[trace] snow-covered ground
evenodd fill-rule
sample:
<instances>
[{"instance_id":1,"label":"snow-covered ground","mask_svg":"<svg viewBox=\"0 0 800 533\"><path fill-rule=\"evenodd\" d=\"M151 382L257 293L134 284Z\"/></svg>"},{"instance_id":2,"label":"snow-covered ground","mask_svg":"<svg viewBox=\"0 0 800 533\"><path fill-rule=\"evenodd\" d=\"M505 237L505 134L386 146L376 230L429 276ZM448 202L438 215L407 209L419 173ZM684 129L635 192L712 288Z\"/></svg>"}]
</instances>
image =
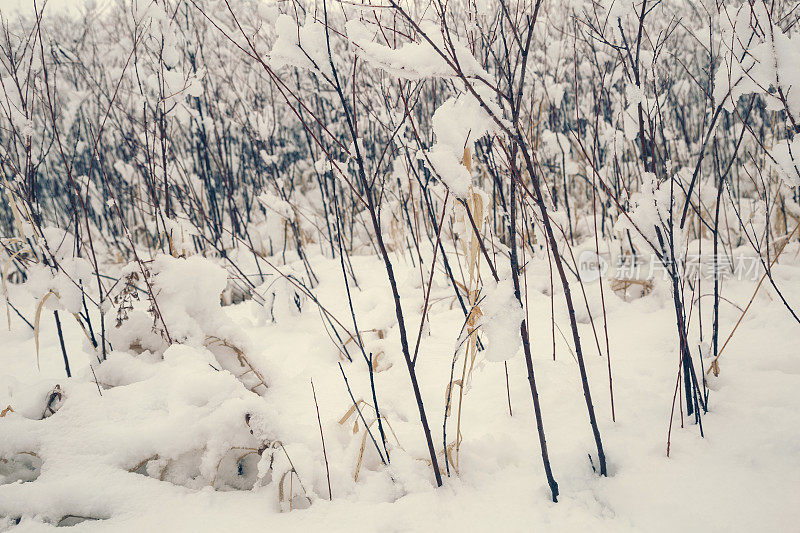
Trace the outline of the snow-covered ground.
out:
<instances>
[{"instance_id":1,"label":"snow-covered ground","mask_svg":"<svg viewBox=\"0 0 800 533\"><path fill-rule=\"evenodd\" d=\"M377 354L375 384L391 462L383 466L347 391L339 362L374 436L379 440L367 366L354 341L348 342L352 363L337 350L314 302L305 299L300 313L293 311L294 290L277 290L274 323L266 310L251 300L220 308L218 294L226 282L221 269L200 259L167 261L161 283L176 293L162 312L173 335L184 329L186 344L142 351L151 340L125 338L125 325L114 333L115 349L101 365L85 335L67 312L60 313L73 377L67 380L51 310L42 312L38 371L33 331L11 312L12 330L0 332L0 410L9 405L0 425L0 495L0 530L41 531L87 518L74 531L487 531L557 530L562 531L793 531L800 522L800 329L765 283L720 361L720 377L710 376L709 413L702 418L703 431L675 405L669 459L666 442L678 368L677 334L668 286L660 281L648 296L626 302L605 285L616 422L611 419L607 361L598 351L582 298L576 302L590 382L609 467L607 479L592 471L597 461L575 358L557 329L553 361L548 271L531 269L528 298L535 368L552 468L560 490L559 503L552 503L545 480L524 360L520 353L508 362L509 411L504 364L478 359L463 396L459 467L436 489L395 322L394 309L382 263L376 257L352 257L359 287L351 290L366 350ZM436 448L443 450L442 424L454 348L465 318L443 278L431 293L430 325L423 334L416 368ZM339 261L317 257L312 261L321 283L314 291L323 307L353 331ZM423 299L419 268L395 256L411 343L416 339ZM724 286L720 333L723 342L752 293L756 282L728 280ZM788 301L800 302L800 268L791 265L798 247L793 243L773 272ZM605 345L598 281L585 284L600 346ZM21 287L9 286L12 301L26 317L33 317L37 304ZM703 312L704 341L710 341L712 298L701 298L691 312ZM326 469L311 382L318 402L333 499L329 502ZM556 324L569 337L566 310L556 297ZM456 432L455 402L447 426L449 444ZM690 344L698 346L698 315L693 316ZM238 353L256 370L236 378L248 369L235 361ZM256 372L263 376L269 388L259 387ZM51 398L57 385L62 396Z\"/></svg>"}]
</instances>

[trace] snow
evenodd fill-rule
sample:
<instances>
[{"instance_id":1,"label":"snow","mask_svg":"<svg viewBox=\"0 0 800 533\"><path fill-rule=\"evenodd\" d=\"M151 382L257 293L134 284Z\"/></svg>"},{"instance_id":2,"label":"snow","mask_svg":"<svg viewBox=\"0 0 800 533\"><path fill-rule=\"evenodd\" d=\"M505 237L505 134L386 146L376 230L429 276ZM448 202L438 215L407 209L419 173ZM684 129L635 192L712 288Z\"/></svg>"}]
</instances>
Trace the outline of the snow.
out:
<instances>
[{"instance_id":1,"label":"snow","mask_svg":"<svg viewBox=\"0 0 800 533\"><path fill-rule=\"evenodd\" d=\"M386 417L391 466L383 467L361 423L353 417L339 423L352 404L336 364L341 361L355 396L371 402L368 373L362 361L348 362L329 341L319 315L308 302L300 312L279 314L274 322L260 319L261 308L251 301L223 308L217 302L225 283L224 271L203 258L157 258L154 268L157 290L173 290L170 314L206 332L214 326L246 339L247 357L268 376L269 389L250 392L193 333L162 352L133 353L118 343L101 365L75 323L64 324L74 378L65 379L52 323L42 323L42 372L35 371L30 338L13 315L14 330L2 333L0 404L14 408L0 420L0 455L5 458L32 451L44 461L36 482L0 484L0 516L23 518L16 531L43 531L67 514L104 519L78 523L77 530L143 531L153 528L204 531L270 527L282 530L469 530L502 521L506 530L527 530L531 522L563 530L653 530L696 529L713 515L712 530L784 529L798 519L800 416L794 407L800 379L792 320L783 309L770 303L769 288L760 295L727 351L719 378L711 378L710 412L703 420L705 439L689 420L682 429L676 412L669 459L664 454L677 360L673 312L662 289L628 303L605 286L617 422L611 422L605 362L588 342L585 355L609 463L609 478L597 477L587 456L593 449L575 361L563 339L557 338L556 361L552 361L548 295L533 289L527 294L530 310L534 362L553 468L561 491L559 504L548 502L523 358L507 360L513 417L508 414L503 365L482 364L495 359L497 338L486 322L487 353L482 353L464 398L459 474L445 479L444 487L435 490L395 327L386 323L393 303L385 298L385 278L376 257L352 257L362 289L353 295L367 351L385 354L375 377L382 415ZM443 303L431 308L432 331L423 337L417 369L436 442L441 443L441 421L454 339L464 320L460 310ZM279 499L278 477L290 468L280 446L263 454L275 458L271 477L266 463L244 462L244 476L233 475L236 447L257 449L280 439L312 503L309 508L289 511ZM323 305L338 317L348 316L336 262L316 257L321 281L315 292ZM510 312L505 324L516 323L507 280L485 298L487 316ZM310 382L313 378L319 404L334 499L329 503L325 469ZM56 383L63 389L64 402L54 415L38 420ZM725 296L743 306L754 283L732 281ZM402 294L410 325L420 320L410 301L420 289L407 286ZM732 324L739 314L733 306L721 307L723 324ZM775 270L784 281L798 275L797 267L785 265ZM599 298L598 280L586 286L592 303ZM302 507L303 497L295 478L293 507ZM353 480L362 443L366 442L357 483ZM800 298L797 285L784 284L789 298ZM581 323L582 338L591 339L590 325ZM446 296L444 279L431 296ZM374 409L361 404L368 421L374 420ZM558 306L556 318L562 324L567 311ZM130 470L155 455L136 474Z\"/></svg>"},{"instance_id":2,"label":"snow","mask_svg":"<svg viewBox=\"0 0 800 533\"><path fill-rule=\"evenodd\" d=\"M329 72L325 52L325 40L324 27L316 22L309 16L305 24L299 30L296 21L288 15L283 14L277 17L274 28L277 37L270 53L270 60L271 66L277 69L287 65L305 69L312 69L319 68Z\"/></svg>"},{"instance_id":3,"label":"snow","mask_svg":"<svg viewBox=\"0 0 800 533\"><path fill-rule=\"evenodd\" d=\"M520 325L524 318L523 310L514 293L514 287L511 279L503 279L486 289L487 293L480 303L481 311L483 315L480 327L488 341L488 346L485 350L483 355L487 361L495 362L506 361L516 356L521 348L521 337L519 333Z\"/></svg>"},{"instance_id":4,"label":"snow","mask_svg":"<svg viewBox=\"0 0 800 533\"><path fill-rule=\"evenodd\" d=\"M614 0L543 3L527 40L527 10L490 0L422 5L409 2L100 1L49 4L40 25L14 0L0 0L4 32L0 88L0 151L5 205L0 207L3 294L0 336L0 531L45 531L68 526L78 531L531 531L792 531L800 521L800 372L798 198L800 28L782 3L719 3L699 18L692 2ZM701 425L686 411L682 364L691 364L709 397ZM715 292L711 269L722 262L718 360L712 366ZM539 439L545 439L560 494L556 503L546 481ZM600 476L594 429L602 436L609 475ZM511 275L511 251L518 251L518 278ZM558 268L572 292L569 309ZM522 351L522 320L530 334ZM544 216L556 231L545 236Z\"/></svg>"},{"instance_id":5,"label":"snow","mask_svg":"<svg viewBox=\"0 0 800 533\"><path fill-rule=\"evenodd\" d=\"M431 120L436 142L426 155L435 172L441 177L447 187L459 198L466 198L469 194L471 183L470 171L463 165L464 149L473 149L474 143L488 135L499 133L499 129L492 118L481 106L479 101L470 93L463 93L455 97L451 97L436 109ZM502 113L486 89L478 93L482 100L491 110L494 116L501 117Z\"/></svg>"},{"instance_id":6,"label":"snow","mask_svg":"<svg viewBox=\"0 0 800 533\"><path fill-rule=\"evenodd\" d=\"M395 49L375 41L375 37L358 20L347 23L347 35L364 55L365 60L397 77L408 79L419 79L435 77L456 77L451 64L458 64L465 76L470 77L488 76L485 71L471 53L465 44L456 37L452 37L453 55L449 47L450 43L445 43L441 30L438 25L430 21L423 21L420 25L421 32L415 41L406 42Z\"/></svg>"},{"instance_id":7,"label":"snow","mask_svg":"<svg viewBox=\"0 0 800 533\"><path fill-rule=\"evenodd\" d=\"M462 163L462 157L460 157L449 147L442 143L436 143L433 148L426 153L427 160L431 165L436 174L440 176L445 185L459 198L465 198L468 196L471 179L469 170Z\"/></svg>"}]
</instances>

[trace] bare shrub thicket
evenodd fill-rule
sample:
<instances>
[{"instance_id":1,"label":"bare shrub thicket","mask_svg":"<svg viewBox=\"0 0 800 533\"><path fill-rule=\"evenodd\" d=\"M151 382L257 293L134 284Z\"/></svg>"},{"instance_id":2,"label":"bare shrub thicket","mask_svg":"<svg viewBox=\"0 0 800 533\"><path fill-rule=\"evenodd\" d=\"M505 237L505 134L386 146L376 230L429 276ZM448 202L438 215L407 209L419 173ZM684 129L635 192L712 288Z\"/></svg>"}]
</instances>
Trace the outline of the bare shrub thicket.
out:
<instances>
[{"instance_id":1,"label":"bare shrub thicket","mask_svg":"<svg viewBox=\"0 0 800 533\"><path fill-rule=\"evenodd\" d=\"M709 402L705 373L718 373L725 343L719 319L723 263L744 245L757 254L762 283L773 286L787 312L798 319L770 270L800 225L798 151L800 108L795 62L800 36L795 2L627 1L344 2L233 2L226 0L121 0L85 14L76 25L38 2L35 18L4 18L0 48L0 154L5 200L0 206L5 285L46 274L52 291L83 326L102 360L108 351L107 331L115 317L122 322L131 298L149 299L153 330L168 344L173 342L148 266L156 253L213 257L230 272L227 303L251 298L268 307L276 302L254 289L277 272L297 303L316 307L348 364L366 365L372 374L376 358L365 350L357 315L334 317L313 294L319 278L314 256L337 259L348 296L360 277L351 264L353 255L376 254L385 268L387 294L393 299L400 342L436 482L458 468L461 402L477 354L485 349L479 325L489 297L505 287L522 310L515 326L525 359L545 472L554 502L559 489L550 467L545 435L549 421L539 404L526 304L529 271L540 268L550 277L550 297L567 305L570 321L565 339L577 360L599 475L607 475L606 459L583 358L588 349L608 358L608 376L592 376L613 406L613 359L603 315L590 314L593 336L580 335L575 310L588 309L587 291L619 290L624 297L651 292L655 280L632 275L594 286L584 283L583 253L593 251L602 261L663 267L675 317L679 361L674 393L698 423ZM435 270L445 276L466 319L447 392L448 410L459 422L445 420L442 444L425 410L415 369ZM424 292L421 324L407 320L392 264L401 257L416 264ZM688 332L695 301L711 290L714 322L703 326L710 347L699 350ZM691 253L713 254L715 274L710 282L689 274ZM383 460L387 437L373 387L376 421L370 437ZM30 316L6 302L35 329L43 316ZM291 274L280 268L289 261L301 265Z\"/></svg>"}]
</instances>

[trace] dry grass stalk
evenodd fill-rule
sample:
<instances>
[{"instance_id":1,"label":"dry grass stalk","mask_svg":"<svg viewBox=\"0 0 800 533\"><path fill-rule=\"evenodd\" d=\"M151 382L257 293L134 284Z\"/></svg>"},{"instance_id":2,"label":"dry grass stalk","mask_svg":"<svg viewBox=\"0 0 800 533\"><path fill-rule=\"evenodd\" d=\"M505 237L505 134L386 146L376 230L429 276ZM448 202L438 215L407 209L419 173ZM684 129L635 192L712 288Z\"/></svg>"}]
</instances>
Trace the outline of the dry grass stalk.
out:
<instances>
[{"instance_id":1,"label":"dry grass stalk","mask_svg":"<svg viewBox=\"0 0 800 533\"><path fill-rule=\"evenodd\" d=\"M39 340L40 322L42 309L46 301L51 296L55 296L58 300L59 296L54 290L50 290L40 301L36 309L34 327L34 337L37 369L40 369L40 359L39 355L40 351L39 346Z\"/></svg>"},{"instance_id":2,"label":"dry grass stalk","mask_svg":"<svg viewBox=\"0 0 800 533\"><path fill-rule=\"evenodd\" d=\"M207 336L204 345L207 347L213 345L221 345L233 351L241 367L247 369L239 374L233 373L244 384L243 379L245 375L252 374L257 379L258 383L247 389L254 393L258 387L263 387L262 392L256 394L263 394L269 388L263 375L251 364L244 351L240 348L226 340L215 336ZM219 364L224 364L221 360Z\"/></svg>"},{"instance_id":3,"label":"dry grass stalk","mask_svg":"<svg viewBox=\"0 0 800 533\"><path fill-rule=\"evenodd\" d=\"M610 283L611 287L614 292L622 296L624 301L628 302L628 289L634 286L638 286L641 292L640 296L645 296L653 290L654 284L652 280L647 279L643 280L631 278L611 278Z\"/></svg>"},{"instance_id":4,"label":"dry grass stalk","mask_svg":"<svg viewBox=\"0 0 800 533\"><path fill-rule=\"evenodd\" d=\"M471 375L478 350L477 342L478 338L477 334L479 321L482 314L478 301L480 290L480 244L479 237L473 232L468 232L470 238L461 240L463 252L467 259L468 286L464 287L471 310L466 320L467 336L466 346L462 368L461 378L449 383L445 398L451 398L450 393L453 385L458 385L459 389L457 415L457 421L455 441L446 447L455 450L455 459L450 461L455 471L459 472L459 452L462 439L461 428L461 420L464 391ZM465 220L470 214L478 229L482 229L485 214L483 198L470 187L470 191L468 199L464 206L470 212L462 215ZM465 148L462 162L467 169L471 171L471 156L469 148ZM448 401L446 408L448 415L451 407ZM447 453L449 461L453 451Z\"/></svg>"},{"instance_id":5,"label":"dry grass stalk","mask_svg":"<svg viewBox=\"0 0 800 533\"><path fill-rule=\"evenodd\" d=\"M370 407L374 410L374 406L359 398L356 403L352 404L342 417L338 421L339 425L345 426L350 418L355 416L352 431L353 434L357 434L360 429L358 422L359 418L358 413L359 409L362 405ZM362 437L354 475L354 481L358 481L360 470L362 466L364 453L366 448L367 440L369 433L368 429L372 427L378 420L378 417L366 423L367 427L363 433ZM379 419L387 424L395 440L397 447L405 451L405 449L401 444L390 422L384 415L380 415Z\"/></svg>"}]
</instances>

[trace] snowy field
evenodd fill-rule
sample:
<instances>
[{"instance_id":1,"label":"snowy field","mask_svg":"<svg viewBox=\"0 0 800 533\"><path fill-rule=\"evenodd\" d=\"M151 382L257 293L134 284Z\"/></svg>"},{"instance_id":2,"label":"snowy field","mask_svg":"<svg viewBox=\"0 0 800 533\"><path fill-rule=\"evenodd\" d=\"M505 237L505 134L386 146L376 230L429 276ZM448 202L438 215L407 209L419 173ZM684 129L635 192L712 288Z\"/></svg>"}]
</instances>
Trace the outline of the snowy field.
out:
<instances>
[{"instance_id":1,"label":"snowy field","mask_svg":"<svg viewBox=\"0 0 800 533\"><path fill-rule=\"evenodd\" d=\"M665 290L626 303L606 286L616 422L611 422L606 360L589 347L586 356L609 465L609 477L597 477L588 456L594 453L575 360L560 337L552 360L549 297L536 289L529 294L534 357L553 468L562 497L552 504L544 478L522 355L508 362L512 416L509 412L503 363L478 362L465 393L459 473L446 479L442 488L435 488L393 320L393 303L385 297L385 279L376 258L353 258L361 289L354 298L368 351L381 353L375 376L381 412L389 424L391 464L384 468L355 413L337 363L342 360L313 307L270 322L263 308L249 301L220 309L216 295L224 286L224 272L204 284L193 265L177 265L174 306L186 309L185 323L170 328L198 328L205 336L224 331L247 347L248 360L269 377L270 389L259 399L226 371L217 372L218 358L202 346L172 346L160 356L116 349L101 366L74 320L64 328L73 377L67 380L53 320L42 321L39 372L32 331L13 316L11 332L3 332L1 403L16 409L1 422L3 451L34 451L45 461L35 482L0 485L0 514L26 517L14 531L38 531L68 515L106 518L81 523L75 531L122 530L230 531L248 529L366 531L484 530L488 528L624 531L706 530L711 531L792 531L800 519L800 413L796 408L800 381L795 325L767 290L759 296L726 353L719 378L710 377L709 412L703 419L703 439L697 426L673 412L670 458L665 454L678 357L674 319ZM463 318L445 287L433 286L432 333L423 339L418 364L421 387L435 435L440 436L453 350ZM230 469L243 448L260 446L244 421L248 412L259 439L281 438L313 505L284 515L276 486L258 479L265 459L248 461L245 479L219 479L220 469ZM348 308L335 261L319 259L319 300L334 315L347 316ZM421 314L412 312L420 291L413 269L398 263L409 322L417 324ZM369 372L357 361L343 365L355 398L370 400ZM314 379L335 500L328 502L327 479L311 383ZM792 289L785 296L800 298L798 266L775 268L776 276ZM725 297L744 308L754 282L732 282ZM64 405L52 416L39 421L54 387L61 386ZM721 309L723 323L733 323L740 313L731 304ZM599 282L586 284L591 305L598 305ZM21 293L16 299L31 316L35 302ZM583 321L580 333L591 339L591 327ZM370 407L363 407L368 423L376 417ZM363 446L358 483L353 478ZM567 321L563 308L557 315L558 324ZM296 485L296 504L304 506ZM104 391L99 395L94 375Z\"/></svg>"},{"instance_id":2,"label":"snowy field","mask_svg":"<svg viewBox=\"0 0 800 533\"><path fill-rule=\"evenodd\" d=\"M800 5L794 1L622 0L401 0L176 0L0 1L0 532L81 531L337 531L348 532L609 531L800 532L800 56Z\"/></svg>"}]
</instances>

